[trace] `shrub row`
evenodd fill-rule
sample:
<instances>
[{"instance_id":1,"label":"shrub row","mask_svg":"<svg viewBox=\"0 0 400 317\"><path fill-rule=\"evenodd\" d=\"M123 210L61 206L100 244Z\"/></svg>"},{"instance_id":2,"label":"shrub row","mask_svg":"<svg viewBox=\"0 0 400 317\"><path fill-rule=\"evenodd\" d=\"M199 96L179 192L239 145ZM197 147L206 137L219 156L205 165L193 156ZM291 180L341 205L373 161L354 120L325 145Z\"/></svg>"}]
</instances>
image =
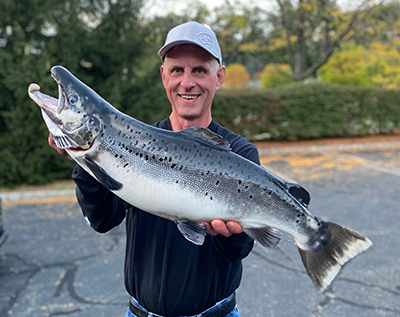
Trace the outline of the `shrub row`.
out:
<instances>
[{"instance_id":1,"label":"shrub row","mask_svg":"<svg viewBox=\"0 0 400 317\"><path fill-rule=\"evenodd\" d=\"M362 136L383 133L391 133L400 128L400 90L384 90L376 88L356 87L322 84L295 84L273 90L234 92L223 91L216 97L213 107L214 119L230 129L242 135L251 140L294 140L336 137Z\"/></svg>"}]
</instances>

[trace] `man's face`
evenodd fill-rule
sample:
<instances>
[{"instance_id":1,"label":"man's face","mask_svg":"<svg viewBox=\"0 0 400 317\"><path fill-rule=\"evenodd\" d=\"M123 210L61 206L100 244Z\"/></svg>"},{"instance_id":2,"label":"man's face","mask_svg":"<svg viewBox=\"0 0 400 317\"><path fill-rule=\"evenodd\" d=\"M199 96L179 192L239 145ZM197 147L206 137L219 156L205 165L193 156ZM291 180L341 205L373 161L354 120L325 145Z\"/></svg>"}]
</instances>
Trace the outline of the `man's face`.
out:
<instances>
[{"instance_id":1,"label":"man's face","mask_svg":"<svg viewBox=\"0 0 400 317\"><path fill-rule=\"evenodd\" d=\"M225 77L225 67L219 66L217 61L211 57L209 53L197 46L179 45L172 49L167 55L161 68L161 74L163 83L169 100L172 106L172 112L184 119L189 121L199 119L207 114L211 115L211 106L215 93L221 86Z\"/></svg>"}]
</instances>

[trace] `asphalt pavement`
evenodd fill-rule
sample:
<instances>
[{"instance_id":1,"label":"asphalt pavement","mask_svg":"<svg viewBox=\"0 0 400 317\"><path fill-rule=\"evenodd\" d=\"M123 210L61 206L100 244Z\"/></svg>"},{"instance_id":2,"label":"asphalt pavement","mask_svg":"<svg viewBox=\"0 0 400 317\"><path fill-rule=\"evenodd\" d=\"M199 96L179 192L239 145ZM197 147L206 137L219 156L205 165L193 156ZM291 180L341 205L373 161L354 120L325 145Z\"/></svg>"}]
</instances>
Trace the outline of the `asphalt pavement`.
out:
<instances>
[{"instance_id":1,"label":"asphalt pavement","mask_svg":"<svg viewBox=\"0 0 400 317\"><path fill-rule=\"evenodd\" d=\"M267 169L285 179L299 183L311 193L310 211L323 219L335 222L364 234L374 243L372 247L346 265L331 286L323 293L318 293L304 269L292 237L285 235L277 249L267 249L257 245L244 262L243 280L238 292L238 304L242 317L279 317L294 316L299 317L368 316L400 316L400 239L397 233L400 217L398 204L400 195L400 136L387 138L258 144L262 163ZM4 224L8 237L0 249L0 316L36 317L53 316L84 317L89 316L124 316L127 308L128 297L124 289L123 274L123 264L125 244L125 229L122 225L106 234L98 234L89 227L83 217L74 197L73 190L59 192L49 191L2 193Z\"/></svg>"}]
</instances>

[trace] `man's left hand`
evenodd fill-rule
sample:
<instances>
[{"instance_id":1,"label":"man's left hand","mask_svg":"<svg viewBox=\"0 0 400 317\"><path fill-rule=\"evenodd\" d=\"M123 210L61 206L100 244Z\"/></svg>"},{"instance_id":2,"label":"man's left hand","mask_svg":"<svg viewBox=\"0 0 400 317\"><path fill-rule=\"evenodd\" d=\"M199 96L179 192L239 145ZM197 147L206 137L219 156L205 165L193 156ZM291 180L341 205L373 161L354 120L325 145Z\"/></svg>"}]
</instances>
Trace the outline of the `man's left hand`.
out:
<instances>
[{"instance_id":1,"label":"man's left hand","mask_svg":"<svg viewBox=\"0 0 400 317\"><path fill-rule=\"evenodd\" d=\"M220 234L226 237L228 237L234 234L242 233L243 229L239 223L235 221L230 221L224 222L223 220L219 219L213 219L210 223L206 223L206 224L208 228L207 233L213 236Z\"/></svg>"}]
</instances>

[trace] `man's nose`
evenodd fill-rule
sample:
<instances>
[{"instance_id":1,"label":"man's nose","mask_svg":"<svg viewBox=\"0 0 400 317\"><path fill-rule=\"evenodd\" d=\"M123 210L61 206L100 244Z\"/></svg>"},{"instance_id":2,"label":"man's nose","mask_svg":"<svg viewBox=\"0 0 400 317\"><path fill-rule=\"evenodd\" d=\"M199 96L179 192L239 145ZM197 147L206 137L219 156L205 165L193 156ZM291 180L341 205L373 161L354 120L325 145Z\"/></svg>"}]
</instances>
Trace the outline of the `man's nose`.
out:
<instances>
[{"instance_id":1,"label":"man's nose","mask_svg":"<svg viewBox=\"0 0 400 317\"><path fill-rule=\"evenodd\" d=\"M191 73L189 72L184 72L181 83L181 86L186 89L192 88L194 85L194 79Z\"/></svg>"}]
</instances>

